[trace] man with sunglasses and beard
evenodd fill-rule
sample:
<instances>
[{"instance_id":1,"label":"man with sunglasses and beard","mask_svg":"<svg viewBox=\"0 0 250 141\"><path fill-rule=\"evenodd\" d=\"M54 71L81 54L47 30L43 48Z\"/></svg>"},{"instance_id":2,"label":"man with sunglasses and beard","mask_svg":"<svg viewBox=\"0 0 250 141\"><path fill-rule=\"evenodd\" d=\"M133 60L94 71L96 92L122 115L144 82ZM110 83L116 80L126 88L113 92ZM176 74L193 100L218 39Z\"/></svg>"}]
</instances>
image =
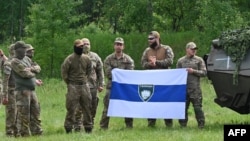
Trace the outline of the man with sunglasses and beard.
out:
<instances>
[{"instance_id":1,"label":"man with sunglasses and beard","mask_svg":"<svg viewBox=\"0 0 250 141\"><path fill-rule=\"evenodd\" d=\"M171 65L173 64L174 54L171 47L170 46L161 44L160 34L156 31L151 31L148 36L148 39L149 47L146 48L143 53L141 60L142 67L145 69L170 69ZM148 127L154 127L156 123L156 119L154 119L150 118L149 120L148 118ZM171 127L173 126L172 120L170 119L164 119L165 123L166 126Z\"/></svg>"},{"instance_id":2,"label":"man with sunglasses and beard","mask_svg":"<svg viewBox=\"0 0 250 141\"><path fill-rule=\"evenodd\" d=\"M78 106L80 105L83 113L84 127L86 133L91 133L92 131L93 125L91 111L91 103L92 99L89 87L87 82L92 70L92 64L90 58L86 55L82 54L84 45L82 40L78 39L74 41L74 45L73 47L74 51L75 52L66 57L61 67L61 74L62 78L67 85L66 103L66 107L67 111L65 119L64 126L66 133L71 133L74 128L75 117L75 113L77 109Z\"/></svg>"}]
</instances>

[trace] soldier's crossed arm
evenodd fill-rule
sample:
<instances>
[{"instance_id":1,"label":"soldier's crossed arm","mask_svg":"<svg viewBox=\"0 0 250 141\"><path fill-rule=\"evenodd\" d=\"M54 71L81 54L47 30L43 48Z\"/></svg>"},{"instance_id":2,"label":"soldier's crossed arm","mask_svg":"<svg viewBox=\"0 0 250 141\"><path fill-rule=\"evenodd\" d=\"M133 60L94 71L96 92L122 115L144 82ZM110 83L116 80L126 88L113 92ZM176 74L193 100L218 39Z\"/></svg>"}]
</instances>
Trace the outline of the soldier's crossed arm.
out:
<instances>
[{"instance_id":1,"label":"soldier's crossed arm","mask_svg":"<svg viewBox=\"0 0 250 141\"><path fill-rule=\"evenodd\" d=\"M13 59L13 61L11 63L12 70L19 75L24 78L31 78L35 76L36 75L29 70L31 69L29 69L25 66L19 61L17 59Z\"/></svg>"}]
</instances>

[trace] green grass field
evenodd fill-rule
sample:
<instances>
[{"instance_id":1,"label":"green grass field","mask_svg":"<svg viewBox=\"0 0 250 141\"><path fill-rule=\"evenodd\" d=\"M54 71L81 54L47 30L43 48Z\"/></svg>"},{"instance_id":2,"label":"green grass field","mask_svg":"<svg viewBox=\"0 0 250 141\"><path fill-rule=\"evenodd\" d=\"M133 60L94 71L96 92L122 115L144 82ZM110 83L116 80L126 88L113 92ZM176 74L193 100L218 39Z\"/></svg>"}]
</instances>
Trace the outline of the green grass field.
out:
<instances>
[{"instance_id":1,"label":"green grass field","mask_svg":"<svg viewBox=\"0 0 250 141\"><path fill-rule=\"evenodd\" d=\"M99 93L100 101L98 107L97 115L95 121L95 126L92 134L86 134L85 132L66 134L63 127L66 112L65 107L65 103L66 85L60 80L52 79L48 80L44 80L44 86L38 87L36 91L41 105L41 112L42 126L44 130L44 135L36 137L14 138L9 138L5 136L5 107L1 104L0 111L0 140L5 141L10 141L14 140L27 141L78 141L82 140L95 141L116 141L120 140L125 141L192 141L223 141L223 124L231 124L250 123L250 115L241 115L227 108L222 108L213 101L216 95L210 81L205 78L202 80L203 100L203 107L206 119L206 124L203 130L198 129L196 121L194 117L193 107L191 106L189 110L189 120L187 128L181 128L179 125L177 120L174 120L174 126L170 128L165 127L163 119L158 119L155 128L151 128L147 127L147 119L134 119L134 129L125 129L124 118L111 117L109 128L107 131L100 130L99 123L103 106L102 100L105 92Z\"/></svg>"}]
</instances>

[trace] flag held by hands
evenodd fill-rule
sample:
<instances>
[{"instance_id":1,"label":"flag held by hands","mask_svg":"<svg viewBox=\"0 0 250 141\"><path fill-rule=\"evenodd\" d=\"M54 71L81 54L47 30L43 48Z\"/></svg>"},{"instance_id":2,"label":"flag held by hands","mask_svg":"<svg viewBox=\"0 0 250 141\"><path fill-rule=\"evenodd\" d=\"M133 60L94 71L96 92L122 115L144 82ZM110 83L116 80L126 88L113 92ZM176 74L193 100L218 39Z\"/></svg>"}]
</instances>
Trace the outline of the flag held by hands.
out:
<instances>
[{"instance_id":1,"label":"flag held by hands","mask_svg":"<svg viewBox=\"0 0 250 141\"><path fill-rule=\"evenodd\" d=\"M108 116L119 117L144 118L159 118L184 119L185 117L185 111L186 89L187 73L186 69L179 69L145 70L125 70L116 68L112 70L112 85L111 89L109 105L108 110Z\"/></svg>"}]
</instances>

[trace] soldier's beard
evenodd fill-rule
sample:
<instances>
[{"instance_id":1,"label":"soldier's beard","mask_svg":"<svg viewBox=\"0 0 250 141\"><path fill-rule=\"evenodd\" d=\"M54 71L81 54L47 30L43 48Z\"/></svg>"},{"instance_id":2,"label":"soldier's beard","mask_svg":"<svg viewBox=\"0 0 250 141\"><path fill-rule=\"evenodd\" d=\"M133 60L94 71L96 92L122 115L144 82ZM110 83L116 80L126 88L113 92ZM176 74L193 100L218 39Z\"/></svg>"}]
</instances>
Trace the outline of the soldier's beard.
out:
<instances>
[{"instance_id":1,"label":"soldier's beard","mask_svg":"<svg viewBox=\"0 0 250 141\"><path fill-rule=\"evenodd\" d=\"M158 45L156 41L154 42L150 45L150 48L155 49L156 46L157 48L157 44Z\"/></svg>"}]
</instances>

